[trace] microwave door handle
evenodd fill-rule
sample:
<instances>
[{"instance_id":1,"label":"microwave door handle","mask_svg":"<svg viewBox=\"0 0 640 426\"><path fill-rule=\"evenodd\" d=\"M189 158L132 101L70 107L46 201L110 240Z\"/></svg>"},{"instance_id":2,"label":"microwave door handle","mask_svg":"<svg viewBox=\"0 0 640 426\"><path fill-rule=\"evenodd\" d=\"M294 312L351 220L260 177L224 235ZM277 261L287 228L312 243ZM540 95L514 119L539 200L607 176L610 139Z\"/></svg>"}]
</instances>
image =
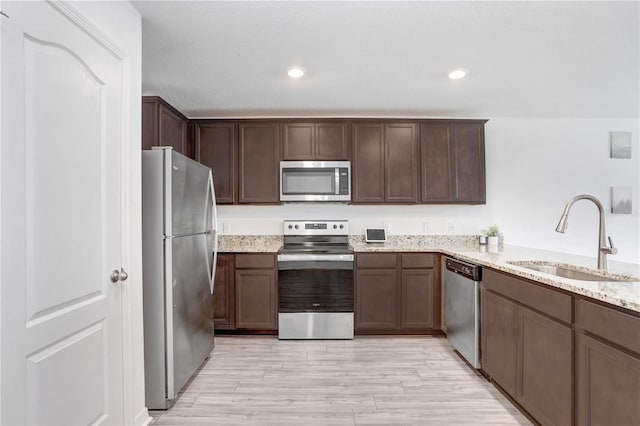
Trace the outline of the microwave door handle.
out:
<instances>
[{"instance_id":1,"label":"microwave door handle","mask_svg":"<svg viewBox=\"0 0 640 426\"><path fill-rule=\"evenodd\" d=\"M335 189L334 193L335 195L339 195L340 193L340 169L341 168L337 167L335 169Z\"/></svg>"}]
</instances>

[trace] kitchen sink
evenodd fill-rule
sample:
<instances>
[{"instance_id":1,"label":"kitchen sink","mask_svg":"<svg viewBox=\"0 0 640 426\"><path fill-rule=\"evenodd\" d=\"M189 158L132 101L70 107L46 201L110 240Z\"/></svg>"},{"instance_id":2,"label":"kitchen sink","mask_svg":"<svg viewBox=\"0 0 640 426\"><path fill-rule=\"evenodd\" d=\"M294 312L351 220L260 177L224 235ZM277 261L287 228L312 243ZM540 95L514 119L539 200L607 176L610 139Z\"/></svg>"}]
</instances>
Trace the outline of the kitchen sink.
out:
<instances>
[{"instance_id":1,"label":"kitchen sink","mask_svg":"<svg viewBox=\"0 0 640 426\"><path fill-rule=\"evenodd\" d=\"M620 282L629 281L627 282L638 281L636 279L618 276L614 276L609 274L565 264L561 264L553 262L533 261L508 261L509 264L521 267L546 274L569 279L587 281L612 282L610 281Z\"/></svg>"}]
</instances>

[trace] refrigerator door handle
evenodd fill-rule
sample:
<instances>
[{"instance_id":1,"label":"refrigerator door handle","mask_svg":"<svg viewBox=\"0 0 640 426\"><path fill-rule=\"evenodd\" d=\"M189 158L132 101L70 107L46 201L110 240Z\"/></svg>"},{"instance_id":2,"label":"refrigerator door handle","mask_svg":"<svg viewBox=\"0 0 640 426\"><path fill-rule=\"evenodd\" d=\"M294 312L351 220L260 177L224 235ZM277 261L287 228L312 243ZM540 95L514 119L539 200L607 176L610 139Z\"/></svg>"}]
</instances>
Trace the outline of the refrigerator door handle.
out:
<instances>
[{"instance_id":1,"label":"refrigerator door handle","mask_svg":"<svg viewBox=\"0 0 640 426\"><path fill-rule=\"evenodd\" d=\"M218 221L216 204L214 183L212 173L210 170L209 175L209 186L211 198L212 205L213 223L212 222L213 227L212 231L214 240L213 244L213 255L211 271L210 280L210 290L212 295L214 292L214 285L217 262L218 242Z\"/></svg>"}]
</instances>

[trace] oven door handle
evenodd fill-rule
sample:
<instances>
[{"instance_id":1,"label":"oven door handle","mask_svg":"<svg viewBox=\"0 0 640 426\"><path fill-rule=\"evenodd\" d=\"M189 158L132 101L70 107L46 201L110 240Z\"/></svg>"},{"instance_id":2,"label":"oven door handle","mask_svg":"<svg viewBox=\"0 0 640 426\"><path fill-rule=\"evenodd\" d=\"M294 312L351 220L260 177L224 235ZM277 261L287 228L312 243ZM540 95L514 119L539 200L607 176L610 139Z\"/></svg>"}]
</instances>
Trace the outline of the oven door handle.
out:
<instances>
[{"instance_id":1,"label":"oven door handle","mask_svg":"<svg viewBox=\"0 0 640 426\"><path fill-rule=\"evenodd\" d=\"M342 261L347 262L353 262L354 258L354 255L350 254L322 255L304 254L279 254L277 257L278 262L307 262L312 261L317 262L321 262L325 261L330 262Z\"/></svg>"},{"instance_id":2,"label":"oven door handle","mask_svg":"<svg viewBox=\"0 0 640 426\"><path fill-rule=\"evenodd\" d=\"M310 270L334 270L353 271L353 262L337 261L330 262L322 261L295 261L291 262L287 261L280 261L278 264L278 270L281 271Z\"/></svg>"}]
</instances>

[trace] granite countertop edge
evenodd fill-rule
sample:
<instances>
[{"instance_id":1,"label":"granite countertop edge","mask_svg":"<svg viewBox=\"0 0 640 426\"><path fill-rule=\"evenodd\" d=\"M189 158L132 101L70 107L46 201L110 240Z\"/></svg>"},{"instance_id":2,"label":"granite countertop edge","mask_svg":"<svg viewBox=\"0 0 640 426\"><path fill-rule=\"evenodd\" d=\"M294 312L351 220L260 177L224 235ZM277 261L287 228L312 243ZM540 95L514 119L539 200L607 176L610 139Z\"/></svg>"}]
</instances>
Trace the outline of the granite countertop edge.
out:
<instances>
[{"instance_id":1,"label":"granite countertop edge","mask_svg":"<svg viewBox=\"0 0 640 426\"><path fill-rule=\"evenodd\" d=\"M595 269L590 258L546 250L515 246L501 246L496 250L488 251L486 246L482 247L478 245L476 236L397 236L382 244L366 244L361 236L350 236L350 241L355 253L400 252L435 252L451 256L546 285L607 303L640 313L640 279L631 282L599 281L583 281L566 279L530 270L508 263L514 261L548 261L560 264L565 263ZM234 253L276 253L283 244L283 237L279 235L251 235L237 236L222 235L220 239L219 252ZM617 278L635 279L639 276L634 268L631 274L626 268L610 268Z\"/></svg>"}]
</instances>

